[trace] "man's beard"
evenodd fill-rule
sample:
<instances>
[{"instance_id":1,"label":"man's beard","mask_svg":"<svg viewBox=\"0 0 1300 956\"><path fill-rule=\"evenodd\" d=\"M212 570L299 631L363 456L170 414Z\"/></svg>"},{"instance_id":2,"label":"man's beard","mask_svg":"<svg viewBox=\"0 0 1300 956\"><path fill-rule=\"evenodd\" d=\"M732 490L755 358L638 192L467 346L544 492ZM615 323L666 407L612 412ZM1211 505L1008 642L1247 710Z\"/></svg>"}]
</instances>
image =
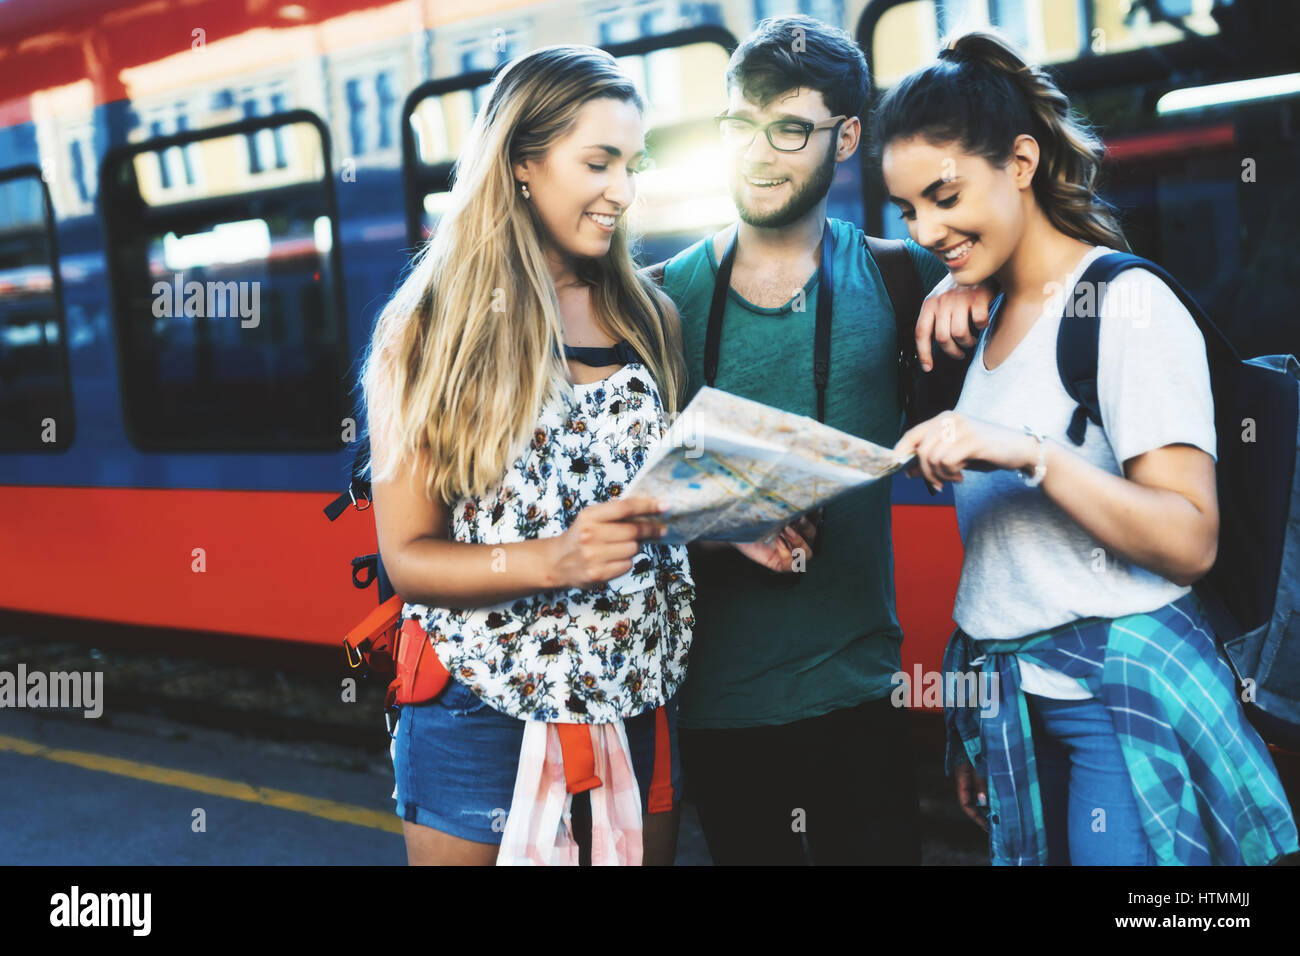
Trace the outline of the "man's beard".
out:
<instances>
[{"instance_id":1,"label":"man's beard","mask_svg":"<svg viewBox=\"0 0 1300 956\"><path fill-rule=\"evenodd\" d=\"M738 183L733 193L733 199L741 220L752 226L773 228L786 226L800 219L819 203L828 192L835 173L835 149L827 150L826 160L814 172L811 177L790 199L784 206L765 214L758 214L748 210L744 204L745 182Z\"/></svg>"}]
</instances>

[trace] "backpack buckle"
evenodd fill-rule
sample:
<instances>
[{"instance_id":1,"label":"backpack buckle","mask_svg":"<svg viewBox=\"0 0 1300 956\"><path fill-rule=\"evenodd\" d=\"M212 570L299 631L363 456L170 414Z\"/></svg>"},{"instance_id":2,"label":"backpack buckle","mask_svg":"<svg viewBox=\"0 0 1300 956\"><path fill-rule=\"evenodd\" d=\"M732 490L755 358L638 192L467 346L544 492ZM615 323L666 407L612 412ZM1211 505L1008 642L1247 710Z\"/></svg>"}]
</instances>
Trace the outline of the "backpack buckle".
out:
<instances>
[{"instance_id":1,"label":"backpack buckle","mask_svg":"<svg viewBox=\"0 0 1300 956\"><path fill-rule=\"evenodd\" d=\"M359 589L364 589L370 586L378 575L378 553L355 557L351 560L353 585ZM362 572L366 572L364 578L360 576Z\"/></svg>"}]
</instances>

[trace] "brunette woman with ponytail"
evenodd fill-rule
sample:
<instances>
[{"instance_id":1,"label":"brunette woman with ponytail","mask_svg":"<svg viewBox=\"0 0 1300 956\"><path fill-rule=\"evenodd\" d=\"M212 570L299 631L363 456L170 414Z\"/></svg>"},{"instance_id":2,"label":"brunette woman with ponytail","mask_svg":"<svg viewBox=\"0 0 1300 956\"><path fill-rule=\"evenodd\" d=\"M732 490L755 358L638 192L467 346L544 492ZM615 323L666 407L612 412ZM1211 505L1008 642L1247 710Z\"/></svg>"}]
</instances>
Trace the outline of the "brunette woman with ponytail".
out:
<instances>
[{"instance_id":1,"label":"brunette woman with ponytail","mask_svg":"<svg viewBox=\"0 0 1300 956\"><path fill-rule=\"evenodd\" d=\"M944 673L962 674L980 666L997 692L977 711L948 703L949 763L964 811L988 830L995 864L1269 863L1298 847L1293 816L1264 743L1247 722L1193 585L1215 561L1218 533L1213 405L1204 341L1193 319L1168 287L1147 270L1128 269L1095 296L1101 318L1097 386L1104 427L1090 427L1077 447L1065 435L1075 407L1057 373L1056 342L1067 296L1091 261L1128 246L1113 210L1095 195L1104 150L1048 75L993 33L973 31L950 43L937 61L902 80L874 113L874 136L888 190L917 242L943 259L957 285L997 279L1005 297L976 346L956 409L911 429L898 445L932 486L952 481L965 554Z\"/></svg>"}]
</instances>

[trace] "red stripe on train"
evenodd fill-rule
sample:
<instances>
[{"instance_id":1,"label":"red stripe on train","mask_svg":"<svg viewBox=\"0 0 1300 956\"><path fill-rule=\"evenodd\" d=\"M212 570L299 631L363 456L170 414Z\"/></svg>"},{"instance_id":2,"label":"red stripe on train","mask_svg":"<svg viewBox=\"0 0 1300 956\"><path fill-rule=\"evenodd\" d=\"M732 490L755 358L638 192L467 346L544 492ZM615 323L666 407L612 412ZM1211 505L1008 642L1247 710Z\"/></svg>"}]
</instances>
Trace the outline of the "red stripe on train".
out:
<instances>
[{"instance_id":1,"label":"red stripe on train","mask_svg":"<svg viewBox=\"0 0 1300 956\"><path fill-rule=\"evenodd\" d=\"M377 605L377 591L350 586L350 558L377 550L372 514L347 511L333 524L324 519L322 508L334 497L328 493L6 486L5 548L0 549L0 608L151 626L202 630L332 645ZM951 626L951 609L962 557L953 509L920 505L893 507L897 607L904 633L903 662L908 674L917 662L927 671L937 671Z\"/></svg>"},{"instance_id":2,"label":"red stripe on train","mask_svg":"<svg viewBox=\"0 0 1300 956\"><path fill-rule=\"evenodd\" d=\"M334 645L378 603L375 585L361 591L350 584L350 561L354 556L377 550L373 516L348 510L333 524L321 512L334 496L327 493L7 486L4 545L0 549L0 608L142 625L209 631Z\"/></svg>"}]
</instances>

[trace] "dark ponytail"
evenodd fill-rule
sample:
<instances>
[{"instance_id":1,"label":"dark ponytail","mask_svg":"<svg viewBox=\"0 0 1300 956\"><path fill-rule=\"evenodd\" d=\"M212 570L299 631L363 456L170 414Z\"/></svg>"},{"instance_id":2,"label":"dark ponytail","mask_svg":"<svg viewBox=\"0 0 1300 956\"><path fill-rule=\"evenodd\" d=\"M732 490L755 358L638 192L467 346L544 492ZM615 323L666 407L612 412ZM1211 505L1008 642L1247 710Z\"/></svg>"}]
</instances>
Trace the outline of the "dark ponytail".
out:
<instances>
[{"instance_id":1,"label":"dark ponytail","mask_svg":"<svg viewBox=\"0 0 1300 956\"><path fill-rule=\"evenodd\" d=\"M1010 161L1016 136L1032 135L1039 145L1040 160L1031 185L1038 203L1054 226L1063 233L1081 241L1125 250L1129 248L1113 208L1097 196L1096 187L1104 152L1102 143L1073 111L1067 98L1044 70L1027 64L1011 44L989 31L971 31L950 42L935 63L910 74L887 93L873 114L873 143L877 158L891 141L919 135L933 143L958 142L965 151L981 156L999 167Z\"/></svg>"}]
</instances>

